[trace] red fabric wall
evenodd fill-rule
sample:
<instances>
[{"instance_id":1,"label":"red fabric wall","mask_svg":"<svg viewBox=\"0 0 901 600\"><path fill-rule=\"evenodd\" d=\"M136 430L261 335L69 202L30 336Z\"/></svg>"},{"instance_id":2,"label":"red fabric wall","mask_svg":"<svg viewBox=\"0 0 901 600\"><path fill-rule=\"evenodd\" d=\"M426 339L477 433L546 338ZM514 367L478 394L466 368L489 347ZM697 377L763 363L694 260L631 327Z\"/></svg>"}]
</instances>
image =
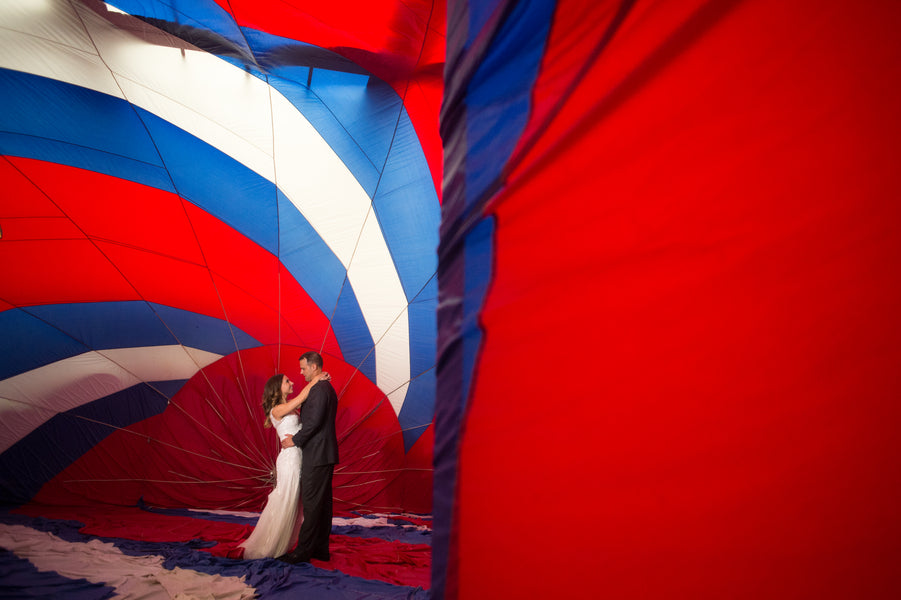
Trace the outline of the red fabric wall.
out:
<instances>
[{"instance_id":1,"label":"red fabric wall","mask_svg":"<svg viewBox=\"0 0 901 600\"><path fill-rule=\"evenodd\" d=\"M901 186L897 174L901 95L901 4L886 2L691 1L635 3L605 46L599 45L619 3L560 2L536 90L534 111L504 188L490 206L496 224L494 276L481 317L484 339L460 448L457 568L460 598L592 597L652 598L896 597L901 591L896 569L901 562L901 451L897 440L901 392Z\"/></svg>"}]
</instances>

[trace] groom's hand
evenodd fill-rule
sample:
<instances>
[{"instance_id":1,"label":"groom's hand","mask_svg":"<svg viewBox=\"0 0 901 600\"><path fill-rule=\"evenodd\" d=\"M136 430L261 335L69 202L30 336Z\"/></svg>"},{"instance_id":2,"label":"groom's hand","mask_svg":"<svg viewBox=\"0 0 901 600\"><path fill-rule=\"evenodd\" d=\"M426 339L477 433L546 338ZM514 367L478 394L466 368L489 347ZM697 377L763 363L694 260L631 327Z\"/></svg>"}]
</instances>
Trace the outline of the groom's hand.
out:
<instances>
[{"instance_id":1,"label":"groom's hand","mask_svg":"<svg viewBox=\"0 0 901 600\"><path fill-rule=\"evenodd\" d=\"M286 433L284 437L281 441L281 447L286 449L295 446L292 435Z\"/></svg>"}]
</instances>

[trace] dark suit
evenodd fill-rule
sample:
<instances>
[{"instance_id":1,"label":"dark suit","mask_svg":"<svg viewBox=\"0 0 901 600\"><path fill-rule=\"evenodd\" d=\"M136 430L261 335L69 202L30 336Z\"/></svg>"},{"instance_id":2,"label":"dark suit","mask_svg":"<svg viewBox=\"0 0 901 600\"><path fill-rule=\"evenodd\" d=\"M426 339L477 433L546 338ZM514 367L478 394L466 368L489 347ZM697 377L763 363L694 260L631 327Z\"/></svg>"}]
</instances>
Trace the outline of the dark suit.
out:
<instances>
[{"instance_id":1,"label":"dark suit","mask_svg":"<svg viewBox=\"0 0 901 600\"><path fill-rule=\"evenodd\" d=\"M320 381L311 388L308 398L301 406L300 419L303 427L293 437L294 444L302 449L301 484L304 520L299 533L296 554L306 559L313 558L329 561L329 540L332 518L332 478L335 465L338 461L338 446L335 427L337 407L337 394L329 381Z\"/></svg>"}]
</instances>

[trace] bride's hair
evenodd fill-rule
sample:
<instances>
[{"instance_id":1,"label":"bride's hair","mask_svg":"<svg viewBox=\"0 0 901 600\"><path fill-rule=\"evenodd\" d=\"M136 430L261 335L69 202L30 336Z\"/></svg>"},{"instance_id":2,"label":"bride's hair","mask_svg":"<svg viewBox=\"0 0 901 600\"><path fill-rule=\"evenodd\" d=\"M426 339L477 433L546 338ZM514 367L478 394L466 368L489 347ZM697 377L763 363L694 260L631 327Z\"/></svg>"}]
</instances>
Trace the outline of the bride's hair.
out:
<instances>
[{"instance_id":1,"label":"bride's hair","mask_svg":"<svg viewBox=\"0 0 901 600\"><path fill-rule=\"evenodd\" d=\"M266 428L271 427L270 412L274 406L280 402L281 398L281 388L283 380L285 376L282 374L277 374L269 378L265 385L262 400L262 406L265 414L264 427Z\"/></svg>"}]
</instances>

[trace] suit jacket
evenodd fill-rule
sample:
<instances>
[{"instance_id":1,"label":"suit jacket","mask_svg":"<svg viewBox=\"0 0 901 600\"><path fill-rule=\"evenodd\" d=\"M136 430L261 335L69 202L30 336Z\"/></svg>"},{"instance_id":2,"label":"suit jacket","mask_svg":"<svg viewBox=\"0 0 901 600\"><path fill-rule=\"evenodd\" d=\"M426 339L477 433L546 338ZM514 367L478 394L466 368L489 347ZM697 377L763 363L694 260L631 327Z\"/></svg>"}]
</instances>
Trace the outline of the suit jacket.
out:
<instances>
[{"instance_id":1,"label":"suit jacket","mask_svg":"<svg viewBox=\"0 0 901 600\"><path fill-rule=\"evenodd\" d=\"M320 466L338 463L338 446L335 425L337 406L337 394L329 381L320 381L312 387L307 399L301 406L300 419L302 427L293 437L294 444L302 449L304 466Z\"/></svg>"}]
</instances>

